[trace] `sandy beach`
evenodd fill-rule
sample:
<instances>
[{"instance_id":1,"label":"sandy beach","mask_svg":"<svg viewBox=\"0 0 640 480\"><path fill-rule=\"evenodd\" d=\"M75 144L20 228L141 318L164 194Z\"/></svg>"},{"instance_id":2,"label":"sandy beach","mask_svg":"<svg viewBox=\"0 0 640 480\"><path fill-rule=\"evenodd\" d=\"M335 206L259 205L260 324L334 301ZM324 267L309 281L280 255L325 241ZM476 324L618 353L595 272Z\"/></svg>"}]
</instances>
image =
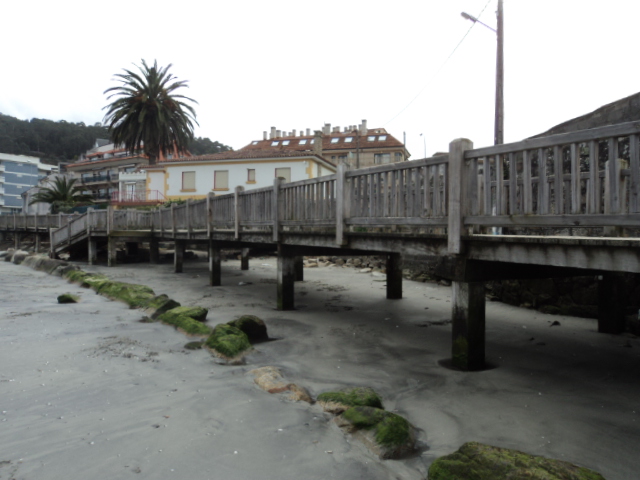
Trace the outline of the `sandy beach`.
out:
<instances>
[{"instance_id":1,"label":"sandy beach","mask_svg":"<svg viewBox=\"0 0 640 480\"><path fill-rule=\"evenodd\" d=\"M252 258L249 271L241 271L239 260L223 262L223 287L209 287L206 261L186 261L184 274L174 274L172 265L129 264L111 268L79 264L83 270L104 273L116 280L143 284L184 304L209 308L208 324L213 325L250 313L265 320L272 340L256 345L245 365L225 366L207 352L182 348L191 340L166 325L140 322L143 313L47 274L0 261L2 288L0 300L0 479L26 480L107 478L200 479L425 479L430 462L472 440L565 460L600 471L608 480L636 480L640 469L640 339L597 333L595 320L548 315L495 302L487 303L487 357L493 368L469 374L447 368L451 339L449 287L405 280L403 300L385 299L385 276L335 266L305 270L305 281L296 284L296 311L275 311L276 258ZM380 393L387 409L401 414L419 429L419 450L407 459L382 461L337 428L318 405L288 401L260 390L247 371L267 364L279 367L290 381L306 387L313 395L347 385L370 386ZM59 305L55 298L66 291L81 296L81 303Z\"/></svg>"}]
</instances>

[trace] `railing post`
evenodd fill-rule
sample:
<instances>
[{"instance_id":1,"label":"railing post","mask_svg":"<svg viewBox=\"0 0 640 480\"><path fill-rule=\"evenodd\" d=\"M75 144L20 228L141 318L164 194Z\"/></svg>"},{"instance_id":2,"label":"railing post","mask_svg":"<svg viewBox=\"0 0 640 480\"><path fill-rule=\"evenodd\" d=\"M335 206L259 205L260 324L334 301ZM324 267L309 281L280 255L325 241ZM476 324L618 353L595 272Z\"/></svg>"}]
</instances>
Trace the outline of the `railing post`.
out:
<instances>
[{"instance_id":1,"label":"railing post","mask_svg":"<svg viewBox=\"0 0 640 480\"><path fill-rule=\"evenodd\" d=\"M187 238L190 239L191 237L191 199L187 199L185 210L186 208L187 229Z\"/></svg>"},{"instance_id":2,"label":"railing post","mask_svg":"<svg viewBox=\"0 0 640 480\"><path fill-rule=\"evenodd\" d=\"M176 235L176 230L175 207L175 203L171 203L170 207L171 211L171 226L173 238L175 239Z\"/></svg>"},{"instance_id":3,"label":"railing post","mask_svg":"<svg viewBox=\"0 0 640 480\"><path fill-rule=\"evenodd\" d=\"M113 211L113 207L110 205L108 205L107 210L107 235L109 235L113 229L114 216Z\"/></svg>"},{"instance_id":4,"label":"railing post","mask_svg":"<svg viewBox=\"0 0 640 480\"><path fill-rule=\"evenodd\" d=\"M605 164L605 183L604 214L618 214L623 213L626 206L626 185L622 177L622 170L630 167L627 161L617 157L617 143L610 142L609 159ZM622 235L622 227L604 227L604 235L616 237ZM615 155L616 156L612 156L612 149Z\"/></svg>"},{"instance_id":5,"label":"railing post","mask_svg":"<svg viewBox=\"0 0 640 480\"><path fill-rule=\"evenodd\" d=\"M336 174L336 188L335 192L336 198L336 244L340 246L346 245L347 241L345 233L346 226L345 222L350 213L350 194L346 174L348 170L348 166L344 163L339 163Z\"/></svg>"},{"instance_id":6,"label":"railing post","mask_svg":"<svg viewBox=\"0 0 640 480\"><path fill-rule=\"evenodd\" d=\"M280 201L281 185L282 181L281 178L275 178L274 181L272 203L272 217L273 221L272 234L272 238L274 242L279 242L280 218Z\"/></svg>"},{"instance_id":7,"label":"railing post","mask_svg":"<svg viewBox=\"0 0 640 480\"><path fill-rule=\"evenodd\" d=\"M206 197L206 202L207 234L207 238L211 238L212 228L212 206L211 197L216 194L212 193L214 192L209 192Z\"/></svg>"},{"instance_id":8,"label":"railing post","mask_svg":"<svg viewBox=\"0 0 640 480\"><path fill-rule=\"evenodd\" d=\"M241 186L237 186L234 191L234 206L235 228L235 239L239 239L240 229L240 203L239 199L240 199L239 195L245 188Z\"/></svg>"},{"instance_id":9,"label":"railing post","mask_svg":"<svg viewBox=\"0 0 640 480\"><path fill-rule=\"evenodd\" d=\"M465 177L464 164L464 151L472 149L473 144L469 139L460 138L451 142L449 146L449 179L448 238L448 253L451 255L462 253L462 244L461 239L464 226L464 217L467 213L468 207Z\"/></svg>"}]
</instances>

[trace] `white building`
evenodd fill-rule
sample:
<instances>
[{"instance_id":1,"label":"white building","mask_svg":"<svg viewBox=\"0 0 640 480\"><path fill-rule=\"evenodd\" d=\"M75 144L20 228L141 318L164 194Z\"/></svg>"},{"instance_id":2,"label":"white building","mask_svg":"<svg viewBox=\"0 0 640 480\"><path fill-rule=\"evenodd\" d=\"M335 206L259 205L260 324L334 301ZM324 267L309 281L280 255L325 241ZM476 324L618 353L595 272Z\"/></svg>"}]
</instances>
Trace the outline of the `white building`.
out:
<instances>
[{"instance_id":1,"label":"white building","mask_svg":"<svg viewBox=\"0 0 640 480\"><path fill-rule=\"evenodd\" d=\"M202 199L211 191L221 195L233 192L236 186L243 186L245 190L273 186L275 178L280 177L285 182L289 182L314 178L335 173L336 167L315 152L277 151L244 151L240 150L192 157L163 160L156 165L143 167L147 173L147 189L149 196L156 192L168 200L175 199Z\"/></svg>"}]
</instances>

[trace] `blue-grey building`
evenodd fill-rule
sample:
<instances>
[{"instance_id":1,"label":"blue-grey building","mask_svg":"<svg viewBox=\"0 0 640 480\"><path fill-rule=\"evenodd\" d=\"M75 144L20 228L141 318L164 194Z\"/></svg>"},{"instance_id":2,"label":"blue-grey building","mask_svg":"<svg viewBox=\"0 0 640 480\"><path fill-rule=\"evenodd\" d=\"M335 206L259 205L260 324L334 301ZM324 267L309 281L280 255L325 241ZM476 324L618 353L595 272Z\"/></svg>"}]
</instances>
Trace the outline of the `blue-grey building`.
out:
<instances>
[{"instance_id":1,"label":"blue-grey building","mask_svg":"<svg viewBox=\"0 0 640 480\"><path fill-rule=\"evenodd\" d=\"M21 213L23 205L22 193L36 185L41 177L51 172L52 167L40 163L39 158L35 157L0 153L0 214L14 213Z\"/></svg>"}]
</instances>

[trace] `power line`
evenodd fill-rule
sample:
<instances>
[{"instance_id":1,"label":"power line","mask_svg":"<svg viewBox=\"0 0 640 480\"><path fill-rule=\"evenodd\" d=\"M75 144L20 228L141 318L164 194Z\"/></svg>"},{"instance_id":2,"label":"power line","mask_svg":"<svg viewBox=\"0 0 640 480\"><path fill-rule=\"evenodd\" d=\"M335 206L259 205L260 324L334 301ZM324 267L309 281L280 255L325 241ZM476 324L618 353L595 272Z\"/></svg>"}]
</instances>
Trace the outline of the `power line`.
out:
<instances>
[{"instance_id":1,"label":"power line","mask_svg":"<svg viewBox=\"0 0 640 480\"><path fill-rule=\"evenodd\" d=\"M390 123L398 117L408 108L412 105L415 101L433 81L448 62L466 38L475 25L475 22L472 22L471 27L467 31L462 38L449 55L433 75L429 78L427 82L423 87L408 104L393 117L391 119L384 123L383 128ZM493 0L488 0L480 13L475 17L479 19L489 4Z\"/></svg>"}]
</instances>

